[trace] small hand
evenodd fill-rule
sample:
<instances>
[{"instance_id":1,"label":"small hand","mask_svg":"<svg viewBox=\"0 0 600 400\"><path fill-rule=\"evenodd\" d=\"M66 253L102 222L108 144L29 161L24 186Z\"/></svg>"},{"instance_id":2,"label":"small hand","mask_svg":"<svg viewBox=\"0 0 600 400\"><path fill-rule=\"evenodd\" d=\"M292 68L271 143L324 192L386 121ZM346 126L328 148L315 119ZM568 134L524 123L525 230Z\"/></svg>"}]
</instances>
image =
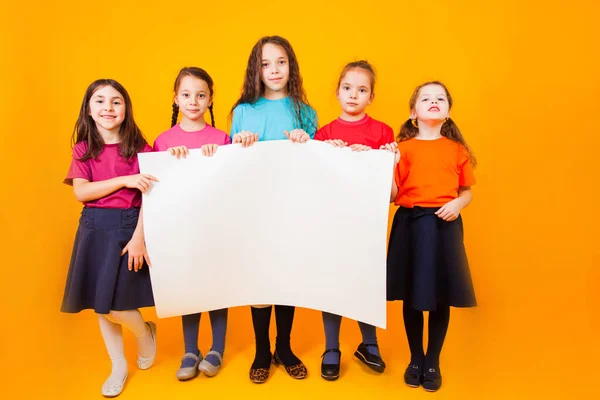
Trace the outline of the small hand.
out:
<instances>
[{"instance_id":1,"label":"small hand","mask_svg":"<svg viewBox=\"0 0 600 400\"><path fill-rule=\"evenodd\" d=\"M168 148L167 151L172 155L176 156L177 160L181 157L186 158L189 153L189 149L185 146L176 146L174 147Z\"/></svg>"},{"instance_id":2,"label":"small hand","mask_svg":"<svg viewBox=\"0 0 600 400\"><path fill-rule=\"evenodd\" d=\"M289 132L284 130L284 133L288 139L294 142L300 143L304 143L310 140L310 135L307 134L304 130L300 129L295 129Z\"/></svg>"}]
</instances>

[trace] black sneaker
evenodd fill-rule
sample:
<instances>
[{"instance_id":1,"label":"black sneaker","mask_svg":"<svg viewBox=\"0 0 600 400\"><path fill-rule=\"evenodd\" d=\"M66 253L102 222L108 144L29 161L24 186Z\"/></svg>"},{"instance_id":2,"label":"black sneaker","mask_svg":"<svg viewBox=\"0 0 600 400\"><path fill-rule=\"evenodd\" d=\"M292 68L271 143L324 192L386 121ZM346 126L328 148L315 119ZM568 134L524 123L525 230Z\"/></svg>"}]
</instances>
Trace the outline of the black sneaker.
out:
<instances>
[{"instance_id":1,"label":"black sneaker","mask_svg":"<svg viewBox=\"0 0 600 400\"><path fill-rule=\"evenodd\" d=\"M404 381L409 387L416 388L420 386L422 382L422 369L420 365L414 364L409 364L404 374Z\"/></svg>"},{"instance_id":2,"label":"black sneaker","mask_svg":"<svg viewBox=\"0 0 600 400\"><path fill-rule=\"evenodd\" d=\"M338 363L334 364L325 364L323 360L321 367L321 375L325 380L332 381L336 381L339 377L340 371L341 351L338 349L328 349L323 353L322 358L328 353L333 352L338 353L339 359Z\"/></svg>"},{"instance_id":3,"label":"black sneaker","mask_svg":"<svg viewBox=\"0 0 600 400\"><path fill-rule=\"evenodd\" d=\"M434 368L430 368L423 373L423 377L422 386L426 391L433 392L437 391L441 387L442 383L442 377L438 369Z\"/></svg>"},{"instance_id":4,"label":"black sneaker","mask_svg":"<svg viewBox=\"0 0 600 400\"><path fill-rule=\"evenodd\" d=\"M373 370L379 373L383 373L386 367L386 365L382 358L369 352L367 348L373 346L379 348L377 344L367 344L361 343L354 354L355 358L356 357L366 365Z\"/></svg>"}]
</instances>

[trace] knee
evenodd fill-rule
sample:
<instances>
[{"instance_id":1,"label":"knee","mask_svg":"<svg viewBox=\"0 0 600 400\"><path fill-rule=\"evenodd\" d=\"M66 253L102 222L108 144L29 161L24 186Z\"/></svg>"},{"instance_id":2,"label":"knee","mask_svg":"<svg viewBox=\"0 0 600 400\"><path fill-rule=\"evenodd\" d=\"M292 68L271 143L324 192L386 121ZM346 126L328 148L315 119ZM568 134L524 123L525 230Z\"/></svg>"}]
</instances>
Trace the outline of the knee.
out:
<instances>
[{"instance_id":1,"label":"knee","mask_svg":"<svg viewBox=\"0 0 600 400\"><path fill-rule=\"evenodd\" d=\"M105 317L114 323L121 323L122 319L123 321L123 316L126 311L118 311L112 310L107 314L106 313Z\"/></svg>"}]
</instances>

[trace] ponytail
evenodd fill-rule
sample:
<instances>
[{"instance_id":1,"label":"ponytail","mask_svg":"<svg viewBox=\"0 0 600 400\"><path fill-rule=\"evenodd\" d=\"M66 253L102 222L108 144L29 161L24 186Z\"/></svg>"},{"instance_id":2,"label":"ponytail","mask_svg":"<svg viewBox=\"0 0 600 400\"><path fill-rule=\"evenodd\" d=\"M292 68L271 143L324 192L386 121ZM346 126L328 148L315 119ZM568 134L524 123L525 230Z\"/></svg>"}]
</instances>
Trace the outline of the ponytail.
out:
<instances>
[{"instance_id":1,"label":"ponytail","mask_svg":"<svg viewBox=\"0 0 600 400\"><path fill-rule=\"evenodd\" d=\"M441 135L449 139L459 143L464 146L467 150L469 154L470 161L473 167L476 167L477 163L475 156L463 137L461 132L456 124L452 119L448 117L444 122L441 129Z\"/></svg>"},{"instance_id":2,"label":"ponytail","mask_svg":"<svg viewBox=\"0 0 600 400\"><path fill-rule=\"evenodd\" d=\"M419 132L418 127L414 126L418 123L410 118L401 126L399 133L396 138L396 142L401 142L412 138L416 136Z\"/></svg>"}]
</instances>

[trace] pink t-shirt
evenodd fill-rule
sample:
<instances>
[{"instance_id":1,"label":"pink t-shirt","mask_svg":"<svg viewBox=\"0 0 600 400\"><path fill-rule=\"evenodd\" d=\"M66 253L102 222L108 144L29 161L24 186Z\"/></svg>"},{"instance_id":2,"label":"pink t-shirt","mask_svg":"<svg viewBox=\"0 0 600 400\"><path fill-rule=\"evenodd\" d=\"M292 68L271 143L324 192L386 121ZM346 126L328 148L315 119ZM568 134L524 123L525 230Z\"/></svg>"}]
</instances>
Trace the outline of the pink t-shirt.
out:
<instances>
[{"instance_id":1,"label":"pink t-shirt","mask_svg":"<svg viewBox=\"0 0 600 400\"><path fill-rule=\"evenodd\" d=\"M87 142L82 141L75 145L72 152L72 162L66 177L64 183L71 185L74 178L82 178L92 182L102 181L122 176L132 175L140 173L137 155L130 160L128 160L119 155L119 144L105 144L97 159L91 158L85 161L78 160L86 153L88 147ZM141 192L136 189L122 188L101 198L84 203L85 207L102 208L125 208L140 207L142 200ZM152 148L146 144L141 152L152 152Z\"/></svg>"},{"instance_id":2,"label":"pink t-shirt","mask_svg":"<svg viewBox=\"0 0 600 400\"><path fill-rule=\"evenodd\" d=\"M189 132L185 131L178 124L159 135L156 139L153 147L154 151L164 151L172 147L184 145L189 148L200 148L206 144L212 144L223 145L230 144L231 140L228 134L208 124L201 130Z\"/></svg>"}]
</instances>

